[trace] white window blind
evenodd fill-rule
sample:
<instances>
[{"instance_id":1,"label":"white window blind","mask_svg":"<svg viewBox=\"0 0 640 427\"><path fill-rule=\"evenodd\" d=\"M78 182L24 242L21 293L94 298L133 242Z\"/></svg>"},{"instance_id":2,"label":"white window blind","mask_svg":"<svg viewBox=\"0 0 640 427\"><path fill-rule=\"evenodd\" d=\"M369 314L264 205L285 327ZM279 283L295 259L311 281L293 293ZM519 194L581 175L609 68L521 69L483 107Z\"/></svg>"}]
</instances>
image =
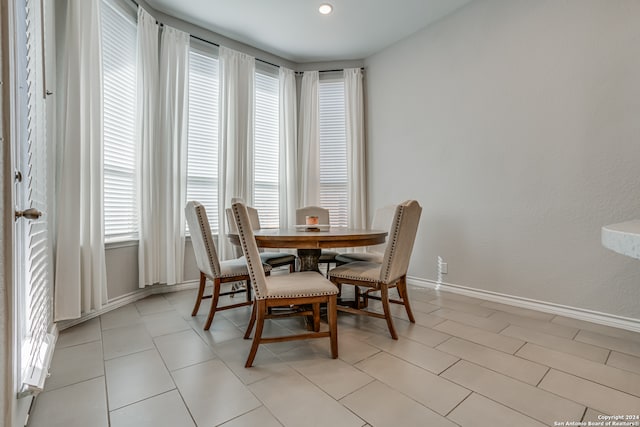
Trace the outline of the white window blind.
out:
<instances>
[{"instance_id":1,"label":"white window blind","mask_svg":"<svg viewBox=\"0 0 640 427\"><path fill-rule=\"evenodd\" d=\"M101 9L102 23L103 95L104 108L103 112L104 124L104 231L106 240L125 239L137 239L136 154L135 129L136 111L136 43L137 29L135 19L130 13L120 8L115 2L103 0Z\"/></svg>"},{"instance_id":2,"label":"white window blind","mask_svg":"<svg viewBox=\"0 0 640 427\"><path fill-rule=\"evenodd\" d=\"M189 105L188 138L187 183L187 201L194 200L203 204L207 212L212 232L218 230L218 114L219 88L219 69L218 60L212 54L208 54L192 47L190 51L189 66Z\"/></svg>"},{"instance_id":3,"label":"white window blind","mask_svg":"<svg viewBox=\"0 0 640 427\"><path fill-rule=\"evenodd\" d=\"M277 228L279 224L279 78L257 70L255 77L255 98L254 163L254 207L258 209L260 216L261 228Z\"/></svg>"},{"instance_id":4,"label":"white window blind","mask_svg":"<svg viewBox=\"0 0 640 427\"><path fill-rule=\"evenodd\" d=\"M330 222L332 226L346 227L348 219L347 182L346 122L345 111L344 80L320 80L319 85L319 112L320 134L320 205L330 211Z\"/></svg>"}]
</instances>

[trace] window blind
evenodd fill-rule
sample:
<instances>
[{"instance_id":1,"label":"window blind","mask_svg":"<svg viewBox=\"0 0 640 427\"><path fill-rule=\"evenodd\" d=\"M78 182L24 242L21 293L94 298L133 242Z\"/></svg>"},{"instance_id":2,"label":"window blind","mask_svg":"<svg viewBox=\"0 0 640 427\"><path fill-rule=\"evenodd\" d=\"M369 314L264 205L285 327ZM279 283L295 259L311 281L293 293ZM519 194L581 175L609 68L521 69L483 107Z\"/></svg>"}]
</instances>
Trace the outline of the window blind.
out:
<instances>
[{"instance_id":1,"label":"window blind","mask_svg":"<svg viewBox=\"0 0 640 427\"><path fill-rule=\"evenodd\" d=\"M279 78L257 71L255 77L255 106L254 153L254 207L258 209L260 216L261 228L277 228L279 224Z\"/></svg>"},{"instance_id":2,"label":"window blind","mask_svg":"<svg viewBox=\"0 0 640 427\"><path fill-rule=\"evenodd\" d=\"M348 205L346 134L344 80L327 80L319 82L320 167L320 205L330 211L330 222L332 226L346 227L348 219L347 213Z\"/></svg>"},{"instance_id":3,"label":"window blind","mask_svg":"<svg viewBox=\"0 0 640 427\"><path fill-rule=\"evenodd\" d=\"M110 1L103 0L101 9L102 29L103 92L104 162L104 231L106 240L125 239L136 239L138 228L137 221L136 156L136 79L136 46L137 29L135 18Z\"/></svg>"},{"instance_id":4,"label":"window blind","mask_svg":"<svg viewBox=\"0 0 640 427\"><path fill-rule=\"evenodd\" d=\"M218 60L210 54L191 48L189 60L189 106L187 164L187 201L194 200L203 204L208 214L208 218L213 232L218 230L218 113L219 87L219 71Z\"/></svg>"}]
</instances>

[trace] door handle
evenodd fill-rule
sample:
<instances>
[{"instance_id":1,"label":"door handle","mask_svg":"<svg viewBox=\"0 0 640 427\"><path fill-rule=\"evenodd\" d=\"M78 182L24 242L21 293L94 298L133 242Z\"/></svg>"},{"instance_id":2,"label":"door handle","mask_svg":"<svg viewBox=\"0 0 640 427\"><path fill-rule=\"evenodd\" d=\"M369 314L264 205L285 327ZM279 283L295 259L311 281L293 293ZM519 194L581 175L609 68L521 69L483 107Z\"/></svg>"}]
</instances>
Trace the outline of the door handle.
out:
<instances>
[{"instance_id":1,"label":"door handle","mask_svg":"<svg viewBox=\"0 0 640 427\"><path fill-rule=\"evenodd\" d=\"M42 212L34 208L30 208L22 211L15 210L15 221L19 218L23 217L30 220L34 220L39 218L42 216Z\"/></svg>"}]
</instances>

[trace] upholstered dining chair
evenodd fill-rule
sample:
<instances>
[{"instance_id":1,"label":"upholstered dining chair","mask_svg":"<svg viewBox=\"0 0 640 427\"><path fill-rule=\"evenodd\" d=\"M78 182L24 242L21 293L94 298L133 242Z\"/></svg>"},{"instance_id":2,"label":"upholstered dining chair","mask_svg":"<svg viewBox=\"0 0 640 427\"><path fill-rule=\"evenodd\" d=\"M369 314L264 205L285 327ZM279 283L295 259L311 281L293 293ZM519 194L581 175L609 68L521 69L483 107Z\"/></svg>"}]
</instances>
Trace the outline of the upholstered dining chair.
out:
<instances>
[{"instance_id":1,"label":"upholstered dining chair","mask_svg":"<svg viewBox=\"0 0 640 427\"><path fill-rule=\"evenodd\" d=\"M338 358L337 315L337 289L332 283L322 276L312 271L301 272L284 275L266 276L261 261L246 206L240 203L234 203L232 208L241 244L247 263L255 300L250 320L244 338L248 339L255 324L255 331L251 349L244 367L251 367L260 344L304 339L329 337L332 358ZM284 316L313 315L314 331L306 333L276 337L262 337L265 319ZM271 308L280 307L302 306L311 305L312 311L307 311L279 314L271 314ZM327 314L329 326L329 331L320 331L320 304L327 303Z\"/></svg>"},{"instance_id":2,"label":"upholstered dining chair","mask_svg":"<svg viewBox=\"0 0 640 427\"><path fill-rule=\"evenodd\" d=\"M290 274L294 272L296 268L296 256L292 254L281 252L265 251L259 248L260 257L263 263L269 265L274 268L288 265ZM261 228L258 210L252 207L246 207L249 215L251 226L253 230L257 230ZM231 208L225 210L228 226L231 233L237 233L237 229ZM237 257L242 257L242 248L238 246L234 245L234 249Z\"/></svg>"},{"instance_id":3,"label":"upholstered dining chair","mask_svg":"<svg viewBox=\"0 0 640 427\"><path fill-rule=\"evenodd\" d=\"M339 265L351 262L362 261L382 263L386 247L386 243L367 247L364 252L359 252L341 253L334 258ZM392 221L394 216L396 205L389 205L376 209L371 226L371 230L389 230Z\"/></svg>"},{"instance_id":4,"label":"upholstered dining chair","mask_svg":"<svg viewBox=\"0 0 640 427\"><path fill-rule=\"evenodd\" d=\"M410 322L415 323L409 300L406 283L406 275L422 209L416 200L409 200L398 205L395 210L382 263L359 261L348 263L330 270L329 277L332 282L337 285L349 284L355 286L356 308L339 306L340 311L366 315L385 319L392 339L398 339L393 323L389 303L391 302L404 305ZM381 300L384 314L363 309L366 304L366 298ZM388 289L396 287L401 300L390 299ZM359 287L369 288L361 295ZM380 291L380 297L370 294L376 291ZM361 296L365 299L365 305L361 304Z\"/></svg>"},{"instance_id":5,"label":"upholstered dining chair","mask_svg":"<svg viewBox=\"0 0 640 427\"><path fill-rule=\"evenodd\" d=\"M216 312L252 304L250 278L244 258L225 261L219 260L205 209L203 205L196 201L189 201L186 206L185 211L197 264L200 274L200 279L197 297L191 315L194 316L198 313L202 299L213 298L207 319L204 326L204 330L209 330ZM246 302L237 303L218 307L219 296L232 295L240 292L246 292ZM227 283L233 283L246 280L247 284L246 288L233 289L226 292L221 292L221 285ZM204 295L207 278L213 282L212 295ZM265 265L265 271L269 272L272 268Z\"/></svg>"},{"instance_id":6,"label":"upholstered dining chair","mask_svg":"<svg viewBox=\"0 0 640 427\"><path fill-rule=\"evenodd\" d=\"M319 225L330 225L330 217L329 210L318 206L305 206L307 207L300 208L296 210L296 225L304 225L306 220L306 216L317 216ZM328 271L331 263L336 263L336 257L340 253L334 251L322 249L318 264L327 264L327 277L328 275Z\"/></svg>"}]
</instances>

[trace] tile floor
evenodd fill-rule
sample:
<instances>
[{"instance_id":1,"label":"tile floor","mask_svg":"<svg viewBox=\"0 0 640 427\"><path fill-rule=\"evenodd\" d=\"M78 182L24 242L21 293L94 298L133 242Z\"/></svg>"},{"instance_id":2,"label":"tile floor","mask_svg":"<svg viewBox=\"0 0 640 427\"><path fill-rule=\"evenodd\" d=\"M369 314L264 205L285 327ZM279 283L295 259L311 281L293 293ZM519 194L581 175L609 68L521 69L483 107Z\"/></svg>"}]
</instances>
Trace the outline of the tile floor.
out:
<instances>
[{"instance_id":1,"label":"tile floor","mask_svg":"<svg viewBox=\"0 0 640 427\"><path fill-rule=\"evenodd\" d=\"M29 422L29 427L222 426L451 426L554 426L554 422L595 421L602 415L640 415L640 334L562 317L423 288L410 289L417 323L410 325L401 306L393 307L400 340L390 340L384 320L339 314L339 360L330 360L328 339L261 345L253 369L243 368L251 341L241 339L250 314L247 307L218 313L209 332L202 330L209 303L203 304L197 317L189 316L196 291L185 291L149 297L62 332L59 338L45 391L37 398ZM279 334L303 328L301 319L296 318L270 322L265 333Z\"/></svg>"}]
</instances>

